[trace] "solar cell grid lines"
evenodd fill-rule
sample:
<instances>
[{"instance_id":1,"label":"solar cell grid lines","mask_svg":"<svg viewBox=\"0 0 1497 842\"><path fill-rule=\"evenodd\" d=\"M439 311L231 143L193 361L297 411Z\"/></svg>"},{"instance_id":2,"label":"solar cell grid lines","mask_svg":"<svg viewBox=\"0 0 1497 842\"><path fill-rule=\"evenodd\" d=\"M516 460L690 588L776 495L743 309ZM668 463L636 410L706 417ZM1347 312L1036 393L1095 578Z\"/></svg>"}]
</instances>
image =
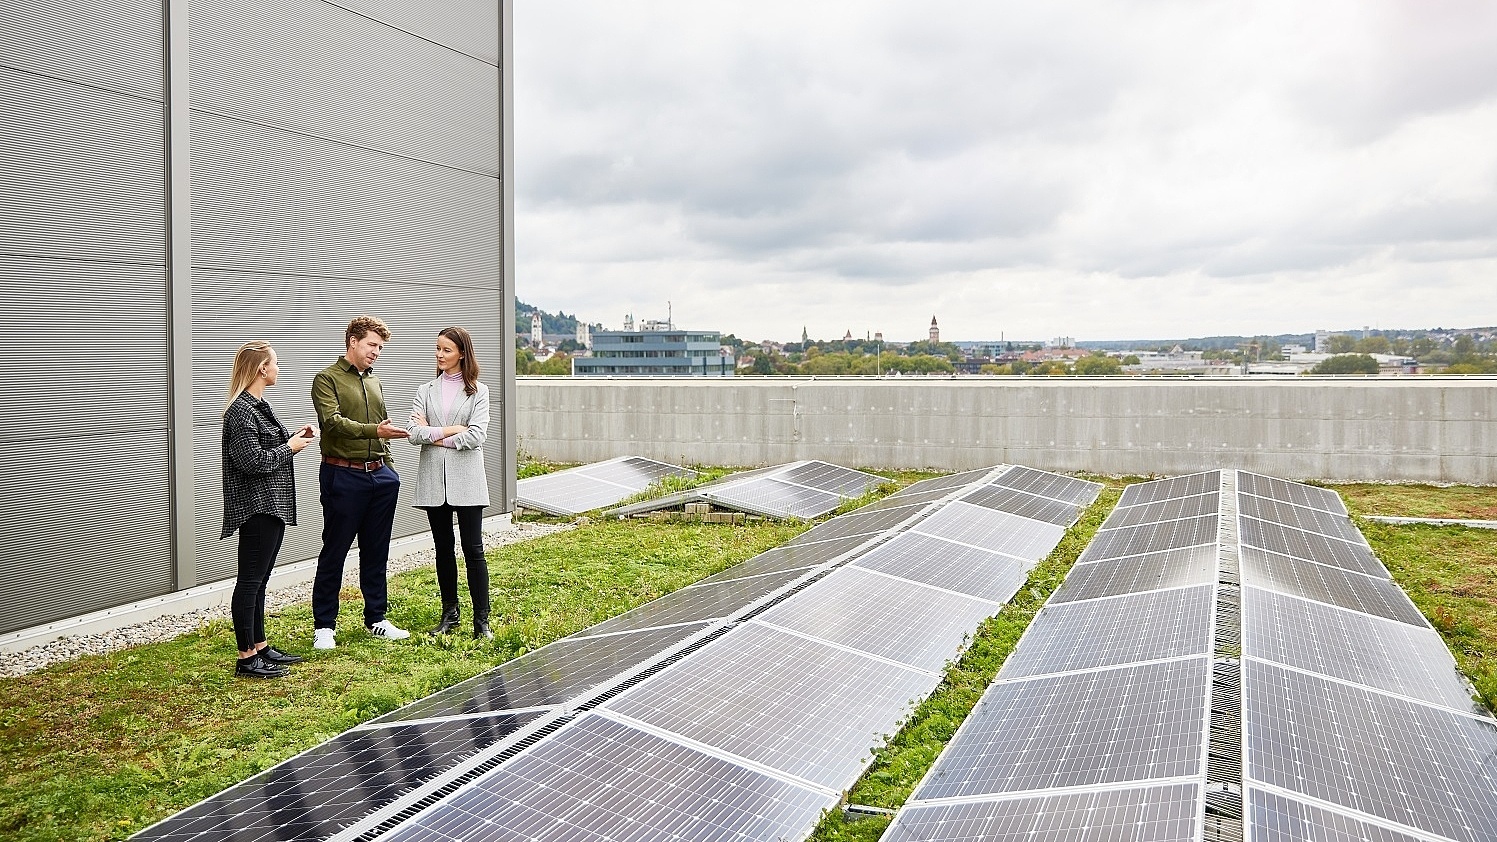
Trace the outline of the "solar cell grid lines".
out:
<instances>
[{"instance_id":1,"label":"solar cell grid lines","mask_svg":"<svg viewBox=\"0 0 1497 842\"><path fill-rule=\"evenodd\" d=\"M1219 510L1220 496L1216 491L1211 493L1172 498L1121 508L1114 509L1105 522L1103 528L1114 529L1217 514Z\"/></svg>"},{"instance_id":2,"label":"solar cell grid lines","mask_svg":"<svg viewBox=\"0 0 1497 842\"><path fill-rule=\"evenodd\" d=\"M989 485L980 487L960 498L963 502L1067 527L1076 521L1079 515L1077 505L1031 494L1002 486Z\"/></svg>"},{"instance_id":3,"label":"solar cell grid lines","mask_svg":"<svg viewBox=\"0 0 1497 842\"><path fill-rule=\"evenodd\" d=\"M845 499L858 497L887 481L883 477L815 460L809 460L733 474L684 492L618 507L605 514L619 517L676 507L688 502L705 501L718 506L767 517L812 519L830 513Z\"/></svg>"},{"instance_id":4,"label":"solar cell grid lines","mask_svg":"<svg viewBox=\"0 0 1497 842\"><path fill-rule=\"evenodd\" d=\"M627 456L520 480L516 484L516 502L519 506L558 516L569 516L614 504L646 489L653 483L667 476L695 476L696 472L689 469L639 457Z\"/></svg>"},{"instance_id":5,"label":"solar cell grid lines","mask_svg":"<svg viewBox=\"0 0 1497 842\"><path fill-rule=\"evenodd\" d=\"M810 519L829 512L837 506L843 498L833 492L800 486L771 477L760 478L702 491L700 498L719 506L774 517L787 517Z\"/></svg>"},{"instance_id":6,"label":"solar cell grid lines","mask_svg":"<svg viewBox=\"0 0 1497 842\"><path fill-rule=\"evenodd\" d=\"M1387 577L1387 570L1364 542L1350 542L1242 515L1239 519L1239 533L1242 544L1301 559L1379 577Z\"/></svg>"},{"instance_id":7,"label":"solar cell grid lines","mask_svg":"<svg viewBox=\"0 0 1497 842\"><path fill-rule=\"evenodd\" d=\"M1308 839L1317 842L1426 842L1431 838L1423 834L1414 835L1385 827L1349 815L1326 809L1253 787L1249 789L1247 816L1251 832L1246 842L1301 842Z\"/></svg>"},{"instance_id":8,"label":"solar cell grid lines","mask_svg":"<svg viewBox=\"0 0 1497 842\"><path fill-rule=\"evenodd\" d=\"M916 503L897 507L870 510L860 509L816 525L791 541L787 546L804 545L852 536L872 536L884 533L909 519L919 515L928 508L925 504Z\"/></svg>"},{"instance_id":9,"label":"solar cell grid lines","mask_svg":"<svg viewBox=\"0 0 1497 842\"><path fill-rule=\"evenodd\" d=\"M853 567L887 573L914 581L1000 603L1007 602L1024 582L1032 563L1028 561L912 532L904 532L860 555L852 563Z\"/></svg>"},{"instance_id":10,"label":"solar cell grid lines","mask_svg":"<svg viewBox=\"0 0 1497 842\"><path fill-rule=\"evenodd\" d=\"M1318 508L1336 515L1348 515L1347 510L1342 500L1334 491L1243 471L1237 471L1238 485L1241 492L1312 508Z\"/></svg>"},{"instance_id":11,"label":"solar cell grid lines","mask_svg":"<svg viewBox=\"0 0 1497 842\"><path fill-rule=\"evenodd\" d=\"M1005 662L999 676L1001 680L1205 654L1212 649L1211 625L1214 595L1212 586L1200 586L1191 588L1156 591L1114 598L1048 605L1034 621L1023 642Z\"/></svg>"},{"instance_id":12,"label":"solar cell grid lines","mask_svg":"<svg viewBox=\"0 0 1497 842\"><path fill-rule=\"evenodd\" d=\"M989 483L1068 503L1074 506L1085 506L1094 501L1102 488L1101 484L1016 465L1010 466Z\"/></svg>"},{"instance_id":13,"label":"solar cell grid lines","mask_svg":"<svg viewBox=\"0 0 1497 842\"><path fill-rule=\"evenodd\" d=\"M1217 577L1218 549L1216 543L1153 553L1121 559L1094 560L1074 566L1059 589L1050 597L1053 604L1169 588L1214 583Z\"/></svg>"},{"instance_id":14,"label":"solar cell grid lines","mask_svg":"<svg viewBox=\"0 0 1497 842\"><path fill-rule=\"evenodd\" d=\"M579 632L574 639L648 628L725 619L745 611L755 604L787 588L809 573L804 569L793 568L746 578L737 578L676 590L643 605Z\"/></svg>"},{"instance_id":15,"label":"solar cell grid lines","mask_svg":"<svg viewBox=\"0 0 1497 842\"><path fill-rule=\"evenodd\" d=\"M1427 622L1403 591L1389 579L1349 571L1338 567L1313 563L1251 547L1243 547L1238 554L1243 583L1427 628Z\"/></svg>"},{"instance_id":16,"label":"solar cell grid lines","mask_svg":"<svg viewBox=\"0 0 1497 842\"><path fill-rule=\"evenodd\" d=\"M688 587L687 589L707 586L719 582L818 566L832 561L872 540L866 534L856 534L851 536L803 543L792 543L766 551L746 561L708 577Z\"/></svg>"},{"instance_id":17,"label":"solar cell grid lines","mask_svg":"<svg viewBox=\"0 0 1497 842\"><path fill-rule=\"evenodd\" d=\"M1467 715L1250 659L1243 664L1243 722L1247 777L1265 785L1461 842L1497 839L1497 722L1489 718Z\"/></svg>"},{"instance_id":18,"label":"solar cell grid lines","mask_svg":"<svg viewBox=\"0 0 1497 842\"><path fill-rule=\"evenodd\" d=\"M1117 505L1121 508L1154 502L1171 498L1192 496L1217 491L1221 484L1221 471L1208 471L1166 479L1129 485L1122 493Z\"/></svg>"},{"instance_id":19,"label":"solar cell grid lines","mask_svg":"<svg viewBox=\"0 0 1497 842\"><path fill-rule=\"evenodd\" d=\"M820 587L802 592L757 616L756 621L887 659L935 674L960 653L965 638L980 622L998 611L999 604L854 567L844 567L829 574Z\"/></svg>"},{"instance_id":20,"label":"solar cell grid lines","mask_svg":"<svg viewBox=\"0 0 1497 842\"><path fill-rule=\"evenodd\" d=\"M230 839L240 842L277 842L288 839L324 839L394 800L412 788L458 765L464 758L503 739L541 714L534 712L346 732L135 835L133 839L166 842L207 842Z\"/></svg>"},{"instance_id":21,"label":"solar cell grid lines","mask_svg":"<svg viewBox=\"0 0 1497 842\"><path fill-rule=\"evenodd\" d=\"M1020 558L1035 560L1042 558L1058 543L1065 530L1061 526L988 509L958 501L946 504L929 516L919 521L913 528L918 533L941 538Z\"/></svg>"},{"instance_id":22,"label":"solar cell grid lines","mask_svg":"<svg viewBox=\"0 0 1497 842\"><path fill-rule=\"evenodd\" d=\"M464 682L408 705L374 720L381 723L466 715L564 704L600 686L614 682L624 674L648 664L709 627L707 623L656 628L605 637L562 638Z\"/></svg>"},{"instance_id":23,"label":"solar cell grid lines","mask_svg":"<svg viewBox=\"0 0 1497 842\"><path fill-rule=\"evenodd\" d=\"M1191 776L1201 772L1205 738L1204 722L1211 678L1209 658L1188 659L994 683L988 690L913 796L918 801Z\"/></svg>"},{"instance_id":24,"label":"solar cell grid lines","mask_svg":"<svg viewBox=\"0 0 1497 842\"><path fill-rule=\"evenodd\" d=\"M1335 514L1324 510L1302 506L1248 494L1240 494L1238 498L1239 512L1244 516L1280 524L1356 543L1366 542L1348 517Z\"/></svg>"},{"instance_id":25,"label":"solar cell grid lines","mask_svg":"<svg viewBox=\"0 0 1497 842\"><path fill-rule=\"evenodd\" d=\"M1242 593L1244 655L1468 712L1475 711L1473 698L1443 640L1429 627L1412 625L1248 586Z\"/></svg>"},{"instance_id":26,"label":"solar cell grid lines","mask_svg":"<svg viewBox=\"0 0 1497 842\"><path fill-rule=\"evenodd\" d=\"M1199 517L1145 524L1129 527L1099 530L1077 562L1083 563L1097 560L1141 555L1168 550L1217 543L1220 518L1213 514Z\"/></svg>"},{"instance_id":27,"label":"solar cell grid lines","mask_svg":"<svg viewBox=\"0 0 1497 842\"><path fill-rule=\"evenodd\" d=\"M1065 840L1069 842L1194 842L1198 839L1200 791L1198 783L1165 785L970 802L944 803L907 808L882 838L884 842L927 842L936 838L945 842L1033 842L1037 840Z\"/></svg>"},{"instance_id":28,"label":"solar cell grid lines","mask_svg":"<svg viewBox=\"0 0 1497 842\"><path fill-rule=\"evenodd\" d=\"M652 842L656 840L799 839L826 808L835 803L835 795L790 783L596 714L589 714L442 803L441 809L428 811L380 838L395 842L477 842L481 840L582 839Z\"/></svg>"},{"instance_id":29,"label":"solar cell grid lines","mask_svg":"<svg viewBox=\"0 0 1497 842\"><path fill-rule=\"evenodd\" d=\"M605 704L603 709L836 791L850 786L870 758L870 750L898 725L910 701L924 696L937 679L926 673L751 621Z\"/></svg>"}]
</instances>

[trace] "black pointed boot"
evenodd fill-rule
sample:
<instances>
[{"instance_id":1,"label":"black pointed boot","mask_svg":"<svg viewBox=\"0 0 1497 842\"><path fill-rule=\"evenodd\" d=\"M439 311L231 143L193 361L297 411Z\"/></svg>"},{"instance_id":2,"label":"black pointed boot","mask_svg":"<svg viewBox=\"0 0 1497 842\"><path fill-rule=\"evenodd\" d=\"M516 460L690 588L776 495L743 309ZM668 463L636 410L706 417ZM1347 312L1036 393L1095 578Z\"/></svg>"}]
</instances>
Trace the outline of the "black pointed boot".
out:
<instances>
[{"instance_id":1,"label":"black pointed boot","mask_svg":"<svg viewBox=\"0 0 1497 842\"><path fill-rule=\"evenodd\" d=\"M448 634L458 625L460 619L460 606L456 603L444 603L438 625L429 632L433 635Z\"/></svg>"},{"instance_id":2,"label":"black pointed boot","mask_svg":"<svg viewBox=\"0 0 1497 842\"><path fill-rule=\"evenodd\" d=\"M473 637L476 640L492 640L494 637L489 625L489 610L486 608L474 608L473 625L474 628Z\"/></svg>"}]
</instances>

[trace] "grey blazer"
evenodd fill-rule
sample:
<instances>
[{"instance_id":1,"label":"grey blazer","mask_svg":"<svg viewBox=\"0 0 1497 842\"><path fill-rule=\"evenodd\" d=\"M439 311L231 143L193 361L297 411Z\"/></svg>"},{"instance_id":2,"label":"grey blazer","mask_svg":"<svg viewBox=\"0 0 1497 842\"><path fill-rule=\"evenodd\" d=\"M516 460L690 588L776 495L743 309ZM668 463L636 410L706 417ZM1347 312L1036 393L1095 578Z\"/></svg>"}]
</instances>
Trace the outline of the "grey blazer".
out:
<instances>
[{"instance_id":1,"label":"grey blazer","mask_svg":"<svg viewBox=\"0 0 1497 842\"><path fill-rule=\"evenodd\" d=\"M441 409L441 385L439 377L418 387L411 411L425 415L428 427L467 426L467 431L448 438L454 447L433 444L430 437L413 425L408 441L420 448L414 503L416 507L453 506L488 506L489 498L482 447L486 437L489 418L489 391L480 381L475 395L459 394L453 401L450 412L443 416Z\"/></svg>"}]
</instances>

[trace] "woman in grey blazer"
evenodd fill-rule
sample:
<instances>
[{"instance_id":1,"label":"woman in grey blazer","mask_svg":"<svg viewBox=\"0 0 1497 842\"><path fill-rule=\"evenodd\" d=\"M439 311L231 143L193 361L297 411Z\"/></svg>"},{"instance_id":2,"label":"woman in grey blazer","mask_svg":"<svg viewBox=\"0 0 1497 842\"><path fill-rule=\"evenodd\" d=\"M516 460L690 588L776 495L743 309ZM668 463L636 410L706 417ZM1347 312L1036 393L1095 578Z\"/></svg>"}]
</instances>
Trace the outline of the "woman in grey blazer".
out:
<instances>
[{"instance_id":1,"label":"woman in grey blazer","mask_svg":"<svg viewBox=\"0 0 1497 842\"><path fill-rule=\"evenodd\" d=\"M486 437L489 414L489 389L478 381L479 369L469 333L461 327L448 327L439 332L436 342L437 377L418 388L413 404L409 442L421 448L416 480L415 505L427 513L435 544L437 573L443 613L432 634L447 634L460 622L453 520L456 515L472 604L474 639L491 639L489 583L482 536L482 512L489 502L482 447Z\"/></svg>"}]
</instances>

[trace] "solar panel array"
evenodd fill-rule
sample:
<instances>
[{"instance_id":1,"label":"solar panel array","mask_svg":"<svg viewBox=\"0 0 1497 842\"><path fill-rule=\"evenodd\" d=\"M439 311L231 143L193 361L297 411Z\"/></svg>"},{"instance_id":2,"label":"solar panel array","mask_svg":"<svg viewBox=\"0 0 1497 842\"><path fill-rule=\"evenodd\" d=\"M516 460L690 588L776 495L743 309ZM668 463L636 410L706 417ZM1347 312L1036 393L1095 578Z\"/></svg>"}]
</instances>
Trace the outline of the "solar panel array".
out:
<instances>
[{"instance_id":1,"label":"solar panel array","mask_svg":"<svg viewBox=\"0 0 1497 842\"><path fill-rule=\"evenodd\" d=\"M813 519L832 512L845 500L862 496L887 481L882 477L820 461L807 460L731 475L689 490L613 509L605 514L620 517L678 507L691 502L705 502L720 508L775 518Z\"/></svg>"},{"instance_id":2,"label":"solar panel array","mask_svg":"<svg viewBox=\"0 0 1497 842\"><path fill-rule=\"evenodd\" d=\"M374 720L136 835L139 839L208 840L388 839L392 840L587 839L802 839L862 771L876 746L932 688L980 620L996 612L1024 581L1024 572L1047 552L1038 535L1058 541L1067 524L1050 508L1048 520L1034 521L1004 510L1040 504L998 493L1005 489L1069 505L1072 521L1100 490L1099 485L1003 465L963 477L917 483L870 509L826 521L781 547ZM296 823L276 825L277 810L295 806ZM355 754L386 759L366 768L346 760Z\"/></svg>"},{"instance_id":3,"label":"solar panel array","mask_svg":"<svg viewBox=\"0 0 1497 842\"><path fill-rule=\"evenodd\" d=\"M1056 593L1032 622L996 678L886 833L885 840L1062 840L1085 839L1198 840L1205 779L1212 680L1212 632L1216 591L1219 476L1215 472L1129 488Z\"/></svg>"},{"instance_id":4,"label":"solar panel array","mask_svg":"<svg viewBox=\"0 0 1497 842\"><path fill-rule=\"evenodd\" d=\"M1299 840L1497 840L1497 723L1478 710L1445 645L1372 553L1333 491L1239 471L1214 471L1130 486L1064 582L1027 630L987 692L893 822L884 840L1248 840L1256 842Z\"/></svg>"},{"instance_id":5,"label":"solar panel array","mask_svg":"<svg viewBox=\"0 0 1497 842\"><path fill-rule=\"evenodd\" d=\"M1251 840L1263 842L1291 839L1434 839L1467 842L1497 839L1497 723L1479 711L1446 646L1347 520L1345 507L1333 492L1239 471L1242 607L1242 713L1246 812Z\"/></svg>"},{"instance_id":6,"label":"solar panel array","mask_svg":"<svg viewBox=\"0 0 1497 842\"><path fill-rule=\"evenodd\" d=\"M516 487L516 506L564 518L614 504L644 491L667 476L694 477L697 473L689 469L636 456L626 456L609 460L519 480Z\"/></svg>"}]
</instances>

